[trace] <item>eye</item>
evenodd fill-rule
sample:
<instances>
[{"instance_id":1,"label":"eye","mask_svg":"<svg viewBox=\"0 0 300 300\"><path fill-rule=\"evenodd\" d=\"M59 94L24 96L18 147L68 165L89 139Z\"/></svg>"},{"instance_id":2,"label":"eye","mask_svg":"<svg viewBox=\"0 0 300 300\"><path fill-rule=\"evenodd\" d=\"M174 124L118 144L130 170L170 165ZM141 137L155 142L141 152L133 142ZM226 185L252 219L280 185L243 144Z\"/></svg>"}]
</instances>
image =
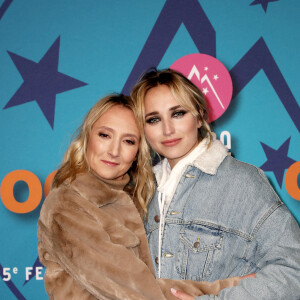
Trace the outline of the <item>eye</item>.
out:
<instances>
[{"instance_id":1,"label":"eye","mask_svg":"<svg viewBox=\"0 0 300 300\"><path fill-rule=\"evenodd\" d=\"M179 111L175 111L172 115L172 117L179 118L184 116L187 112L188 111L180 110Z\"/></svg>"},{"instance_id":2,"label":"eye","mask_svg":"<svg viewBox=\"0 0 300 300\"><path fill-rule=\"evenodd\" d=\"M109 135L101 132L99 132L98 135L99 137L104 138L109 138Z\"/></svg>"},{"instance_id":3,"label":"eye","mask_svg":"<svg viewBox=\"0 0 300 300\"><path fill-rule=\"evenodd\" d=\"M125 142L126 143L130 145L135 145L136 141L135 143L135 140L126 139Z\"/></svg>"},{"instance_id":4,"label":"eye","mask_svg":"<svg viewBox=\"0 0 300 300\"><path fill-rule=\"evenodd\" d=\"M160 121L160 118L158 117L152 117L146 120L147 125L148 124L152 124L156 123Z\"/></svg>"}]
</instances>

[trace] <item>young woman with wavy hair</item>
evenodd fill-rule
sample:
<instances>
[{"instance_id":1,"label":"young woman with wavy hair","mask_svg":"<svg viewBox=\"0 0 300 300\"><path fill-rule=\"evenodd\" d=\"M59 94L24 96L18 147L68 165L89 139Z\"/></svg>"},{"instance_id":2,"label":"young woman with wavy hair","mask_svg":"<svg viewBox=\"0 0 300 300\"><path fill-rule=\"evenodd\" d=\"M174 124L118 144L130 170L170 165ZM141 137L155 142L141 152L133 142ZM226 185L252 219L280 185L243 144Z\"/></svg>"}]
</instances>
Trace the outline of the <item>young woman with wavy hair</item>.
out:
<instances>
[{"instance_id":1,"label":"young woman with wavy hair","mask_svg":"<svg viewBox=\"0 0 300 300\"><path fill-rule=\"evenodd\" d=\"M233 300L248 299L300 299L300 227L287 208L274 191L262 170L256 167L239 161L229 155L227 149L210 130L207 119L208 114L205 99L201 91L183 75L170 69L148 71L133 88L131 95L137 106L137 122L143 129L150 147L162 158L153 168L157 187L153 198L150 202L146 199L143 205L147 218L145 224L153 263L158 278L186 279L210 282L232 276L244 276L255 272L255 276L241 280L237 286L224 289L216 296L203 295L198 299L229 299ZM174 292L181 299L195 299L187 294Z\"/></svg>"}]
</instances>

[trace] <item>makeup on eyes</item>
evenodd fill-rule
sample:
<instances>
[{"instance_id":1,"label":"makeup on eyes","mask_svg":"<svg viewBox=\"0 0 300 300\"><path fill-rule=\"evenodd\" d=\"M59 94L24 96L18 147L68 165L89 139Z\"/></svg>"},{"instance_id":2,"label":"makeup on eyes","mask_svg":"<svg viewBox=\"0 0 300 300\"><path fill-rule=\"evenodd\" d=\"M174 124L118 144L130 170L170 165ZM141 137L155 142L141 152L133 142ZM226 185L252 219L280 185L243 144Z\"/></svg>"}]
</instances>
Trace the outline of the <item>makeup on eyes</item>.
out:
<instances>
[{"instance_id":1,"label":"makeup on eyes","mask_svg":"<svg viewBox=\"0 0 300 300\"><path fill-rule=\"evenodd\" d=\"M109 135L105 133L101 132L99 132L98 135L100 137L105 138L109 137Z\"/></svg>"},{"instance_id":2,"label":"makeup on eyes","mask_svg":"<svg viewBox=\"0 0 300 300\"><path fill-rule=\"evenodd\" d=\"M186 110L177 110L179 111L174 111L172 115L172 116L176 117L180 117L184 116L187 112Z\"/></svg>"},{"instance_id":3,"label":"makeup on eyes","mask_svg":"<svg viewBox=\"0 0 300 300\"><path fill-rule=\"evenodd\" d=\"M189 112L181 108L181 106L177 106L169 109L169 110L171 113L171 117L179 118L184 116L184 115ZM161 118L159 112L152 112L146 115L146 123L151 124L153 124L159 122ZM179 108L181 109L178 109Z\"/></svg>"},{"instance_id":4,"label":"makeup on eyes","mask_svg":"<svg viewBox=\"0 0 300 300\"><path fill-rule=\"evenodd\" d=\"M128 143L130 145L135 145L136 142L133 140L126 139L126 141L125 139L126 143Z\"/></svg>"},{"instance_id":5,"label":"makeup on eyes","mask_svg":"<svg viewBox=\"0 0 300 300\"><path fill-rule=\"evenodd\" d=\"M102 128L99 128L99 132L97 133L99 137L104 138L108 138L112 137L110 135L114 133L114 130L111 128L106 127ZM125 142L131 145L135 145L138 139L137 138L134 134L133 134L127 133L129 134L124 134L123 137ZM106 130L110 132L108 133L104 132L107 131ZM133 139L130 139L131 138Z\"/></svg>"}]
</instances>

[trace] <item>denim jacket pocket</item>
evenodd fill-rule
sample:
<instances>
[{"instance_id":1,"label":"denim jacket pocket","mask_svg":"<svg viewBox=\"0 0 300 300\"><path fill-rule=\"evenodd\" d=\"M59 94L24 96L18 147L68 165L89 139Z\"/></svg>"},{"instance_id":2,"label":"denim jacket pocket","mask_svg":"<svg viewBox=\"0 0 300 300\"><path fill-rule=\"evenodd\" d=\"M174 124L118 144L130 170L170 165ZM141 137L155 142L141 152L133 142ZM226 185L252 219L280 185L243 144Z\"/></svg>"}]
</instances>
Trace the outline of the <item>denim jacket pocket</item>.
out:
<instances>
[{"instance_id":1,"label":"denim jacket pocket","mask_svg":"<svg viewBox=\"0 0 300 300\"><path fill-rule=\"evenodd\" d=\"M190 224L183 227L180 233L180 242L178 246L176 261L176 267L181 279L187 279L200 281L203 280L207 280L212 272L215 259L220 255L224 238L224 231L206 226L197 224Z\"/></svg>"}]
</instances>

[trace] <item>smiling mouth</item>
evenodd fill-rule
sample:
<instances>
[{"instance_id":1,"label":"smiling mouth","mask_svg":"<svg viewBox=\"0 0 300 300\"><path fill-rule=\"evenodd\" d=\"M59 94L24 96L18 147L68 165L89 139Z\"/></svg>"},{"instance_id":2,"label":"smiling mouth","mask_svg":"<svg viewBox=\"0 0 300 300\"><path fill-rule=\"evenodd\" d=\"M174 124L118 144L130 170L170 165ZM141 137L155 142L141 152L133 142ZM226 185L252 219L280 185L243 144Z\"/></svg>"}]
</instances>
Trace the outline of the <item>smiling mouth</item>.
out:
<instances>
[{"instance_id":1,"label":"smiling mouth","mask_svg":"<svg viewBox=\"0 0 300 300\"><path fill-rule=\"evenodd\" d=\"M119 163L117 163L105 160L101 160L104 164L108 166L113 166L111 167L119 165Z\"/></svg>"},{"instance_id":2,"label":"smiling mouth","mask_svg":"<svg viewBox=\"0 0 300 300\"><path fill-rule=\"evenodd\" d=\"M164 141L161 143L165 146L170 147L177 145L181 140L181 138L176 138L178 139L173 139Z\"/></svg>"}]
</instances>

